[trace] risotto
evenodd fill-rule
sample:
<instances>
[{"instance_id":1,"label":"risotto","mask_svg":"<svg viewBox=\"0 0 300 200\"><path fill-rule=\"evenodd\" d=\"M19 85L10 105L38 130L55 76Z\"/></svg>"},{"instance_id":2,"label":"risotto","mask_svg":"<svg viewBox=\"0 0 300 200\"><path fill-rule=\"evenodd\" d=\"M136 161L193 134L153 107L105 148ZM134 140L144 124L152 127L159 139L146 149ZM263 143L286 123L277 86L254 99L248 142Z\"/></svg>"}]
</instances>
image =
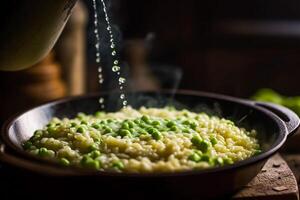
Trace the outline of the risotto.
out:
<instances>
[{"instance_id":1,"label":"risotto","mask_svg":"<svg viewBox=\"0 0 300 200\"><path fill-rule=\"evenodd\" d=\"M79 113L76 118L72 119L65 118L63 119L53 118L43 129L35 131L34 135L22 145L26 151L44 158L54 160L65 166L76 166L104 171L142 173L183 171L197 169L202 169L230 164L250 157L260 152L260 147L256 138L256 131L237 127L232 121L214 116L210 116L204 113L197 113L186 110L178 110L169 107L163 108L146 108L134 109L130 107L126 107L119 111L110 113L98 112L93 115L87 115L83 113Z\"/></svg>"}]
</instances>

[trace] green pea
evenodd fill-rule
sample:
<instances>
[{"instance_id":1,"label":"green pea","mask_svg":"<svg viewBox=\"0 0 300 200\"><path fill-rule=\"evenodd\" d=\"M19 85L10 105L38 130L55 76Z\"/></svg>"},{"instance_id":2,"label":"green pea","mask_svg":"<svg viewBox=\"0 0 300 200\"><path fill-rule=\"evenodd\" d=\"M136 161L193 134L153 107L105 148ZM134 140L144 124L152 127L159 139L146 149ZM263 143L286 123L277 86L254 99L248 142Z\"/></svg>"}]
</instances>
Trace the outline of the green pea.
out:
<instances>
[{"instance_id":1,"label":"green pea","mask_svg":"<svg viewBox=\"0 0 300 200\"><path fill-rule=\"evenodd\" d=\"M149 133L145 130L141 128L137 131L141 134L147 134Z\"/></svg>"},{"instance_id":2,"label":"green pea","mask_svg":"<svg viewBox=\"0 0 300 200\"><path fill-rule=\"evenodd\" d=\"M198 144L199 146L202 140L200 137L195 135L196 136L193 136L191 140L192 144L196 146L197 148Z\"/></svg>"},{"instance_id":3,"label":"green pea","mask_svg":"<svg viewBox=\"0 0 300 200\"><path fill-rule=\"evenodd\" d=\"M84 133L85 130L84 127L81 126L77 128L77 132L80 133Z\"/></svg>"},{"instance_id":4,"label":"green pea","mask_svg":"<svg viewBox=\"0 0 300 200\"><path fill-rule=\"evenodd\" d=\"M51 122L46 126L47 128L52 127L56 127L56 123L55 122ZM41 130L36 130L39 131Z\"/></svg>"},{"instance_id":5,"label":"green pea","mask_svg":"<svg viewBox=\"0 0 300 200\"><path fill-rule=\"evenodd\" d=\"M69 166L70 164L69 160L68 160L65 158L60 158L59 161L60 164L64 166Z\"/></svg>"},{"instance_id":6,"label":"green pea","mask_svg":"<svg viewBox=\"0 0 300 200\"><path fill-rule=\"evenodd\" d=\"M147 124L145 123L141 123L138 125L142 128L146 128L146 129L151 127Z\"/></svg>"},{"instance_id":7,"label":"green pea","mask_svg":"<svg viewBox=\"0 0 300 200\"><path fill-rule=\"evenodd\" d=\"M205 153L207 152L210 145L209 142L206 141L201 139L199 136L195 136L191 139L191 143L192 141L193 145L197 147L197 149L198 149Z\"/></svg>"},{"instance_id":8,"label":"green pea","mask_svg":"<svg viewBox=\"0 0 300 200\"><path fill-rule=\"evenodd\" d=\"M89 151L93 151L98 149L96 144L93 144L89 146L88 149Z\"/></svg>"},{"instance_id":9,"label":"green pea","mask_svg":"<svg viewBox=\"0 0 300 200\"><path fill-rule=\"evenodd\" d=\"M149 123L150 120L148 116L143 115L141 118L141 120L142 120L147 123Z\"/></svg>"},{"instance_id":10,"label":"green pea","mask_svg":"<svg viewBox=\"0 0 300 200\"><path fill-rule=\"evenodd\" d=\"M124 165L122 161L117 161L113 163L112 166L112 167L120 170L124 168Z\"/></svg>"},{"instance_id":11,"label":"green pea","mask_svg":"<svg viewBox=\"0 0 300 200\"><path fill-rule=\"evenodd\" d=\"M190 127L194 130L196 130L197 126L198 125L194 122L193 121L190 125Z\"/></svg>"},{"instance_id":12,"label":"green pea","mask_svg":"<svg viewBox=\"0 0 300 200\"><path fill-rule=\"evenodd\" d=\"M201 156L201 161L209 162L210 161L210 157L208 155L204 154Z\"/></svg>"},{"instance_id":13,"label":"green pea","mask_svg":"<svg viewBox=\"0 0 300 200\"><path fill-rule=\"evenodd\" d=\"M212 145L216 145L218 142L216 138L215 137L211 137L210 140L212 144Z\"/></svg>"},{"instance_id":14,"label":"green pea","mask_svg":"<svg viewBox=\"0 0 300 200\"><path fill-rule=\"evenodd\" d=\"M34 150L30 150L30 154L31 153L35 155L38 155L39 153L39 149L32 149Z\"/></svg>"},{"instance_id":15,"label":"green pea","mask_svg":"<svg viewBox=\"0 0 300 200\"><path fill-rule=\"evenodd\" d=\"M161 123L157 120L153 121L151 124L154 126L159 126L160 124Z\"/></svg>"},{"instance_id":16,"label":"green pea","mask_svg":"<svg viewBox=\"0 0 300 200\"><path fill-rule=\"evenodd\" d=\"M182 131L185 133L190 133L190 130L186 128L185 127Z\"/></svg>"},{"instance_id":17,"label":"green pea","mask_svg":"<svg viewBox=\"0 0 300 200\"><path fill-rule=\"evenodd\" d=\"M186 120L181 123L184 125L190 125L190 122L187 120Z\"/></svg>"},{"instance_id":18,"label":"green pea","mask_svg":"<svg viewBox=\"0 0 300 200\"><path fill-rule=\"evenodd\" d=\"M178 128L175 126L171 127L170 130L174 132L178 131Z\"/></svg>"},{"instance_id":19,"label":"green pea","mask_svg":"<svg viewBox=\"0 0 300 200\"><path fill-rule=\"evenodd\" d=\"M95 150L90 153L91 157L95 159L96 158L100 156L101 154L102 153L98 150Z\"/></svg>"},{"instance_id":20,"label":"green pea","mask_svg":"<svg viewBox=\"0 0 300 200\"><path fill-rule=\"evenodd\" d=\"M81 124L88 125L88 122L86 120L82 120L81 123Z\"/></svg>"},{"instance_id":21,"label":"green pea","mask_svg":"<svg viewBox=\"0 0 300 200\"><path fill-rule=\"evenodd\" d=\"M168 131L168 128L164 127L160 127L162 126L156 128L158 129L158 130L162 132L164 132Z\"/></svg>"},{"instance_id":22,"label":"green pea","mask_svg":"<svg viewBox=\"0 0 300 200\"><path fill-rule=\"evenodd\" d=\"M204 141L201 141L199 145L197 147L198 149L205 153L208 151L210 145L208 141L202 140Z\"/></svg>"},{"instance_id":23,"label":"green pea","mask_svg":"<svg viewBox=\"0 0 300 200\"><path fill-rule=\"evenodd\" d=\"M90 156L86 155L83 155L83 156L80 162L82 165L88 161L89 160L93 160Z\"/></svg>"},{"instance_id":24,"label":"green pea","mask_svg":"<svg viewBox=\"0 0 300 200\"><path fill-rule=\"evenodd\" d=\"M97 117L103 116L104 114L105 113L101 111L97 111L97 113L96 111L94 115Z\"/></svg>"},{"instance_id":25,"label":"green pea","mask_svg":"<svg viewBox=\"0 0 300 200\"><path fill-rule=\"evenodd\" d=\"M55 152L52 150L48 150L48 156L51 157L55 157Z\"/></svg>"},{"instance_id":26,"label":"green pea","mask_svg":"<svg viewBox=\"0 0 300 200\"><path fill-rule=\"evenodd\" d=\"M156 140L162 139L160 138L162 137L160 132L157 130L155 130L152 134L151 132L152 137Z\"/></svg>"},{"instance_id":27,"label":"green pea","mask_svg":"<svg viewBox=\"0 0 300 200\"><path fill-rule=\"evenodd\" d=\"M184 111L183 116L188 117L189 117L188 111Z\"/></svg>"},{"instance_id":28,"label":"green pea","mask_svg":"<svg viewBox=\"0 0 300 200\"><path fill-rule=\"evenodd\" d=\"M111 119L107 119L107 123L112 123L114 121Z\"/></svg>"},{"instance_id":29,"label":"green pea","mask_svg":"<svg viewBox=\"0 0 300 200\"><path fill-rule=\"evenodd\" d=\"M138 119L134 119L136 120L133 120L135 124L139 125L140 124L140 120Z\"/></svg>"},{"instance_id":30,"label":"green pea","mask_svg":"<svg viewBox=\"0 0 300 200\"><path fill-rule=\"evenodd\" d=\"M47 148L46 148L43 147L39 149L38 155L44 157L44 156L48 156L49 155L48 152Z\"/></svg>"},{"instance_id":31,"label":"green pea","mask_svg":"<svg viewBox=\"0 0 300 200\"><path fill-rule=\"evenodd\" d=\"M222 158L220 157L216 157L218 158L214 158L213 161L213 165L219 166L223 166L224 164L224 162Z\"/></svg>"},{"instance_id":32,"label":"green pea","mask_svg":"<svg viewBox=\"0 0 300 200\"><path fill-rule=\"evenodd\" d=\"M148 133L152 134L156 129L152 127L149 127L146 129Z\"/></svg>"},{"instance_id":33,"label":"green pea","mask_svg":"<svg viewBox=\"0 0 300 200\"><path fill-rule=\"evenodd\" d=\"M41 130L36 130L34 133L34 135L39 135L39 136L43 134L43 131Z\"/></svg>"},{"instance_id":34,"label":"green pea","mask_svg":"<svg viewBox=\"0 0 300 200\"><path fill-rule=\"evenodd\" d=\"M77 123L75 122L71 122L71 127L76 127L77 125Z\"/></svg>"},{"instance_id":35,"label":"green pea","mask_svg":"<svg viewBox=\"0 0 300 200\"><path fill-rule=\"evenodd\" d=\"M255 150L254 155L257 155L261 154L262 151L260 149L256 149L258 150Z\"/></svg>"},{"instance_id":36,"label":"green pea","mask_svg":"<svg viewBox=\"0 0 300 200\"><path fill-rule=\"evenodd\" d=\"M134 127L134 123L131 121L128 122L129 128L133 128Z\"/></svg>"},{"instance_id":37,"label":"green pea","mask_svg":"<svg viewBox=\"0 0 300 200\"><path fill-rule=\"evenodd\" d=\"M52 127L48 127L47 130L50 134L55 134L56 132L56 128L51 126Z\"/></svg>"},{"instance_id":38,"label":"green pea","mask_svg":"<svg viewBox=\"0 0 300 200\"><path fill-rule=\"evenodd\" d=\"M223 163L227 165L229 164L233 164L234 163L231 158L223 158Z\"/></svg>"},{"instance_id":39,"label":"green pea","mask_svg":"<svg viewBox=\"0 0 300 200\"><path fill-rule=\"evenodd\" d=\"M122 125L122 129L127 129L128 131L129 128L129 124L127 123L123 123Z\"/></svg>"},{"instance_id":40,"label":"green pea","mask_svg":"<svg viewBox=\"0 0 300 200\"><path fill-rule=\"evenodd\" d=\"M102 127L98 124L94 123L93 122L92 127L96 129L100 129Z\"/></svg>"},{"instance_id":41,"label":"green pea","mask_svg":"<svg viewBox=\"0 0 300 200\"><path fill-rule=\"evenodd\" d=\"M131 128L128 130L132 133L136 133L137 131L135 129Z\"/></svg>"},{"instance_id":42,"label":"green pea","mask_svg":"<svg viewBox=\"0 0 300 200\"><path fill-rule=\"evenodd\" d=\"M27 141L23 144L23 148L26 150L31 148L32 146L32 142L28 141Z\"/></svg>"},{"instance_id":43,"label":"green pea","mask_svg":"<svg viewBox=\"0 0 300 200\"><path fill-rule=\"evenodd\" d=\"M84 119L86 115L83 113L78 113L77 116L78 119L83 120Z\"/></svg>"},{"instance_id":44,"label":"green pea","mask_svg":"<svg viewBox=\"0 0 300 200\"><path fill-rule=\"evenodd\" d=\"M176 124L176 123L172 121L168 121L166 125L166 126L170 128L175 126Z\"/></svg>"},{"instance_id":45,"label":"green pea","mask_svg":"<svg viewBox=\"0 0 300 200\"><path fill-rule=\"evenodd\" d=\"M121 129L119 132L119 135L123 137L131 135L130 131L125 129Z\"/></svg>"},{"instance_id":46,"label":"green pea","mask_svg":"<svg viewBox=\"0 0 300 200\"><path fill-rule=\"evenodd\" d=\"M198 162L202 159L201 158L197 153L195 153L191 154L188 158L190 160L195 161L193 162Z\"/></svg>"},{"instance_id":47,"label":"green pea","mask_svg":"<svg viewBox=\"0 0 300 200\"><path fill-rule=\"evenodd\" d=\"M112 133L113 132L112 128L109 127L105 127L104 130L105 135L107 133Z\"/></svg>"},{"instance_id":48,"label":"green pea","mask_svg":"<svg viewBox=\"0 0 300 200\"><path fill-rule=\"evenodd\" d=\"M95 169L100 169L100 162L98 160L94 160L90 157L88 156L84 156L81 161L81 165L88 168Z\"/></svg>"}]
</instances>

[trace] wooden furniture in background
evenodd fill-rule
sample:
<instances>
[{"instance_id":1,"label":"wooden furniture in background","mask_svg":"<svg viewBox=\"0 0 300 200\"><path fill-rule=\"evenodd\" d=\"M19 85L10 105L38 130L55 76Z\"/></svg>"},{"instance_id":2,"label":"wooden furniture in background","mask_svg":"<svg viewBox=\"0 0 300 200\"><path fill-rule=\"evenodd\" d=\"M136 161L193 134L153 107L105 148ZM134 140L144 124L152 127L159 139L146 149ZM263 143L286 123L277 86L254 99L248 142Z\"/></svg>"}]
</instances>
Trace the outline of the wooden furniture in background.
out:
<instances>
[{"instance_id":1,"label":"wooden furniture in background","mask_svg":"<svg viewBox=\"0 0 300 200\"><path fill-rule=\"evenodd\" d=\"M53 52L52 52L41 61L30 68L22 71L14 72L0 72L0 89L1 93L0 104L0 124L12 115L25 109L32 106L55 99L60 98L66 95L66 87L64 82L61 78L61 66L55 61Z\"/></svg>"},{"instance_id":2,"label":"wooden furniture in background","mask_svg":"<svg viewBox=\"0 0 300 200\"><path fill-rule=\"evenodd\" d=\"M62 68L62 76L66 83L67 91L67 95L78 95L83 94L86 90L86 65L85 60L86 54L85 50L86 42L86 31L87 15L87 11L84 5L81 1L78 1L73 10L73 12L66 25L64 30L55 47L56 59L61 64Z\"/></svg>"}]
</instances>

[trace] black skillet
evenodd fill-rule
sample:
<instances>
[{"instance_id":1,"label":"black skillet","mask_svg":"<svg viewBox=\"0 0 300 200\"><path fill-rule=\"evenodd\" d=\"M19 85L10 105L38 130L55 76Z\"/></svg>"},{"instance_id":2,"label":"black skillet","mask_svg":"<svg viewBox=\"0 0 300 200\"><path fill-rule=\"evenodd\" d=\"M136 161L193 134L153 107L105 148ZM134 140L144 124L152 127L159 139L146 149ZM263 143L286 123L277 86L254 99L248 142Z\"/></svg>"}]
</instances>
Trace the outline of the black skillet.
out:
<instances>
[{"instance_id":1,"label":"black skillet","mask_svg":"<svg viewBox=\"0 0 300 200\"><path fill-rule=\"evenodd\" d=\"M239 126L247 128L255 128L258 132L258 136L263 152L259 155L231 165L204 170L174 173L144 174L125 174L97 172L75 168L65 168L49 161L41 160L26 153L22 150L21 144L31 136L35 130L42 127L53 117L74 117L78 112L93 113L99 109L98 97L105 97L106 111L114 111L120 108L119 94L100 94L67 98L51 102L31 109L7 121L2 130L2 138L3 142L0 153L0 160L26 170L31 173L36 174L34 181L42 181L57 185L55 191L73 190L68 195L74 194L79 195L75 191L84 189L99 192L104 196L109 195L113 198L150 199L161 197L177 199L203 199L222 196L233 193L248 183L252 178L256 176L269 157L279 150L289 136L295 132L299 125L299 118L295 113L284 107L272 104L251 101L220 95L200 92L184 91L173 93L169 91L163 92L149 92L127 93L128 100L133 107L147 106L162 107L168 105L172 105L180 109L185 108L193 111L209 113L233 120ZM49 190L42 187L38 189L46 194ZM54 194L51 191L48 195ZM35 187L39 187L38 183Z\"/></svg>"}]
</instances>

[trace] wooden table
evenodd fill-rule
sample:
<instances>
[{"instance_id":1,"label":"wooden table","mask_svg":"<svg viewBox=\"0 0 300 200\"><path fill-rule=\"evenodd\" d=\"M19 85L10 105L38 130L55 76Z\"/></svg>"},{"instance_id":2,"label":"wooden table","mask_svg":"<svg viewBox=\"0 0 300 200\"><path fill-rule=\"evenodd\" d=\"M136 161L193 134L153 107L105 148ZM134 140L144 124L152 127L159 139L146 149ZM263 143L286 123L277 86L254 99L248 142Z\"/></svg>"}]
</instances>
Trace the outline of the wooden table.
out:
<instances>
[{"instance_id":1,"label":"wooden table","mask_svg":"<svg viewBox=\"0 0 300 200\"><path fill-rule=\"evenodd\" d=\"M295 177L292 171L289 167L286 161L278 154L277 154L270 158L267 162L261 171L252 181L233 197L233 199L238 200L258 200L256 199L263 200L297 200L299 199L297 182Z\"/></svg>"}]
</instances>

